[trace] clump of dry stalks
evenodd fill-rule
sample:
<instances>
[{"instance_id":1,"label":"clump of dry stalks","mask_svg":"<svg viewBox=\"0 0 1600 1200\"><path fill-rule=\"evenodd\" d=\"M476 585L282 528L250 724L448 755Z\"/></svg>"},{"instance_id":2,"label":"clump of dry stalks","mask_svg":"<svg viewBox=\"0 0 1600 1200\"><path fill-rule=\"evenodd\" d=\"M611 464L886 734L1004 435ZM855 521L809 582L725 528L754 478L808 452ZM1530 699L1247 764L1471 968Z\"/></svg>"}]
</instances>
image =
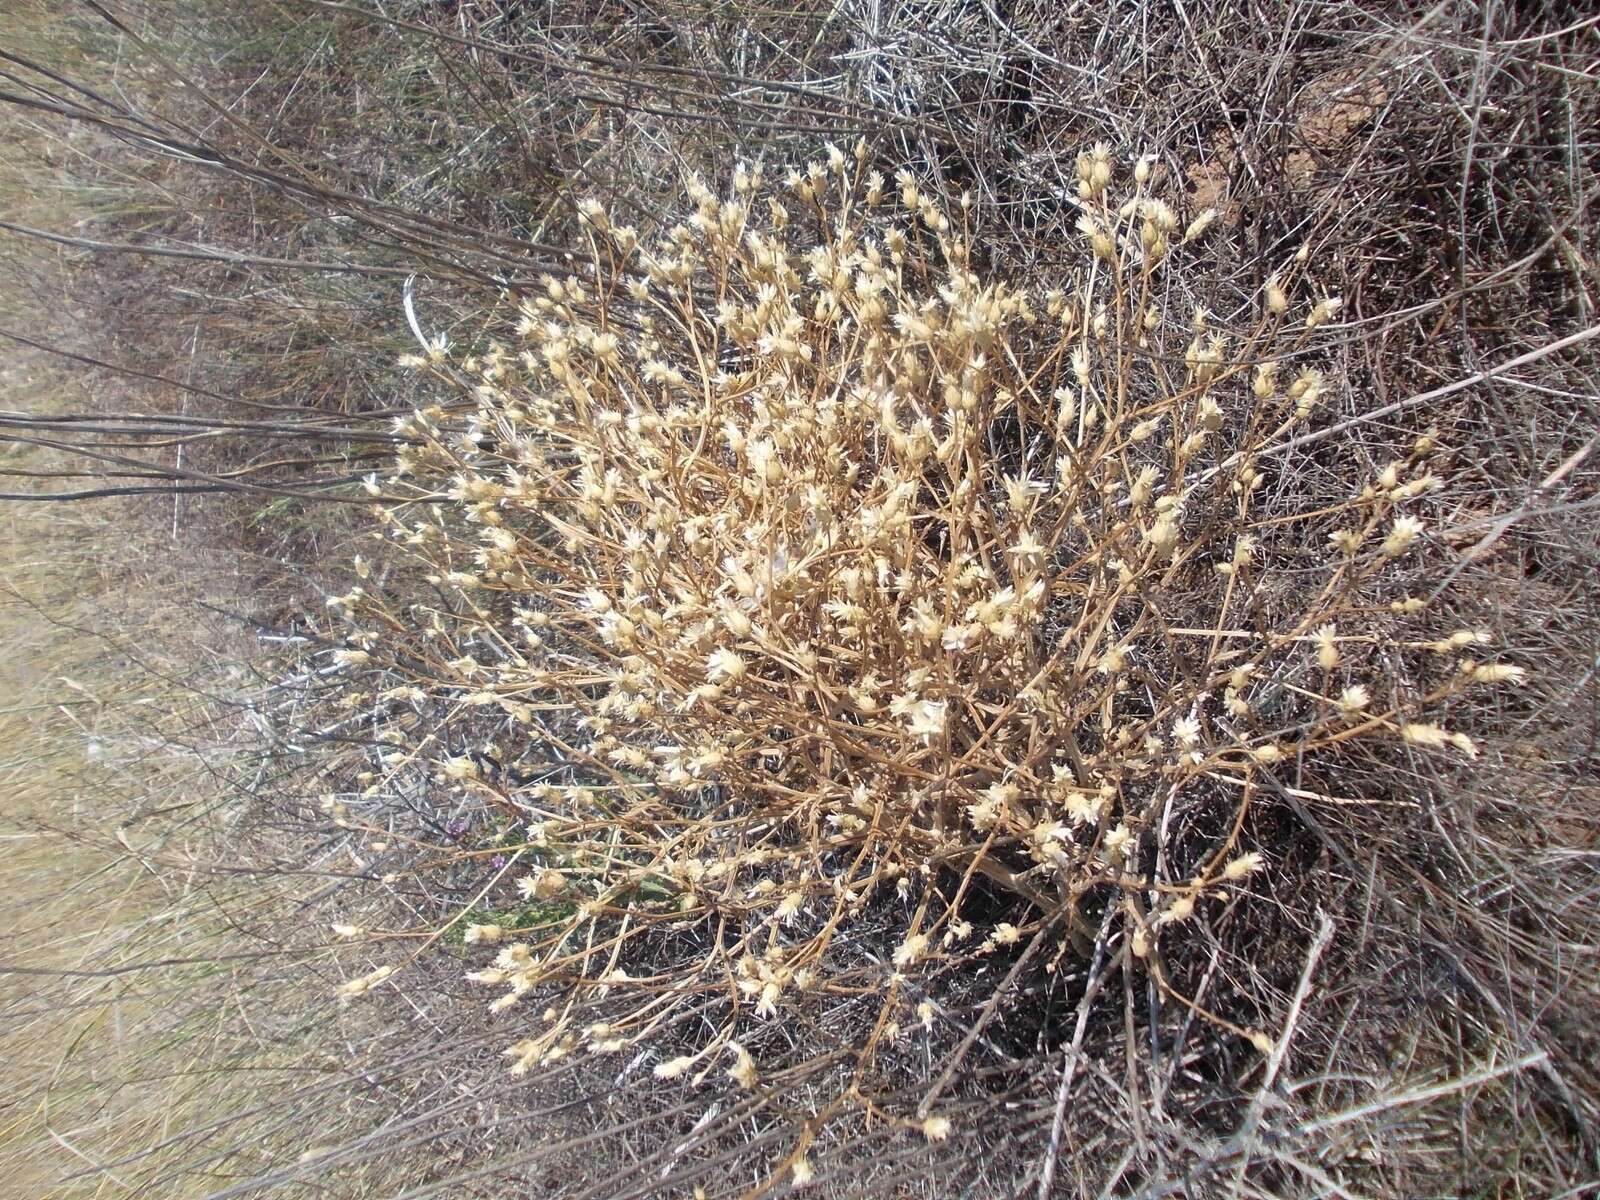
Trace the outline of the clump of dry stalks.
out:
<instances>
[{"instance_id":1,"label":"clump of dry stalks","mask_svg":"<svg viewBox=\"0 0 1600 1200\"><path fill-rule=\"evenodd\" d=\"M1476 630L1424 641L1413 618L1425 605L1390 583L1391 566L1427 534L1407 505L1435 487L1430 436L1328 508L1277 511L1279 463L1315 425L1326 381L1310 363L1337 299L1311 297L1302 254L1227 319L1171 301L1209 218L1184 223L1159 196L1142 159L1123 193L1105 146L1078 158L1081 264L1042 295L984 279L974 269L970 203L947 210L906 172L890 187L856 153L829 152L769 193L758 169L739 169L725 198L690 180L694 214L650 247L592 202L581 209L591 268L518 300L516 330L462 358L436 342L413 365L474 398L468 423L429 408L401 422L409 439L380 509L387 537L438 597L409 604L368 585L335 602L350 620L351 701L382 713L422 701L503 711L543 750L537 778L509 786L470 756L437 757L437 743L390 736L392 771L429 758L448 786L479 792L508 822L500 872L546 915L530 929L473 923L465 941L496 956L470 977L499 991L494 1010L536 1009L508 1052L519 1072L564 1054L649 1048L663 1079L727 1071L746 1088L761 1076L746 1033L806 992L882 998L859 1062L914 1023L907 983L1036 947L1059 959L1113 920L1161 993L1266 1050L1272 1038L1191 1003L1162 972L1162 946L1272 854L1240 840L1249 806L1286 792L1311 805L1336 792L1341 752L1352 742L1390 740L1471 757L1472 741L1429 721L1430 708L1468 687L1518 681L1520 668L1482 661ZM1206 810L1226 833L1179 869L1158 835L1177 814ZM850 939L858 917L887 903L901 914L898 945L875 957ZM1406 645L1438 662L1425 688L1405 685L1386 656ZM692 1009L705 1035L666 1057L664 1032ZM341 989L355 997L391 976L393 962ZM674 936L697 948L685 957L654 952ZM922 1132L938 1140L949 1123L926 1115ZM359 800L338 806L340 819L360 823Z\"/></svg>"}]
</instances>

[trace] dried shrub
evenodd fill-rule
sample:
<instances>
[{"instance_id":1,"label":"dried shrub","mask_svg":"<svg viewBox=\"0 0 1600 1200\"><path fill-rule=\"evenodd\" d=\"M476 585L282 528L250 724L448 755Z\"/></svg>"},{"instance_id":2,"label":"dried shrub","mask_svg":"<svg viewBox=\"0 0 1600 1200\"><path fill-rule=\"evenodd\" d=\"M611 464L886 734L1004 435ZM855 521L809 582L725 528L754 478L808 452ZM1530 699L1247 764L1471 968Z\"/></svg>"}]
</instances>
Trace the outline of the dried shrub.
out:
<instances>
[{"instance_id":1,"label":"dried shrub","mask_svg":"<svg viewBox=\"0 0 1600 1200\"><path fill-rule=\"evenodd\" d=\"M392 738L391 771L428 761L449 784L481 796L504 815L492 890L515 883L527 905L516 923L472 921L465 942L499 950L471 979L502 989L496 1012L531 998L549 1007L507 1050L519 1072L573 1052L648 1048L661 1078L726 1072L749 1088L764 1068L744 1043L802 994L879 996L878 1016L854 1046L860 1067L929 1014L907 997L994 954L1072 953L1112 919L1161 993L1266 1050L1270 1037L1192 1004L1162 971L1162 946L1261 862L1238 836L1252 801L1281 794L1287 765L1302 803L1331 801L1346 746L1387 741L1471 757L1472 741L1427 720L1430 708L1463 688L1520 680L1520 667L1475 661L1478 631L1421 641L1405 629L1423 601L1395 593L1389 569L1426 531L1407 506L1434 488L1429 437L1333 506L1276 512L1273 482L1285 450L1338 432L1311 428L1326 381L1309 362L1337 299L1291 302L1308 264L1292 260L1227 320L1168 305L1209 215L1183 226L1137 161L1127 195L1113 195L1111 154L1100 146L1078 160L1082 262L1044 294L984 281L971 269L972 213L965 197L953 216L902 172L896 208L861 147L791 173L777 195L741 167L725 199L691 178L694 214L649 249L592 201L581 208L593 268L518 301L516 330L462 358L428 337L410 364L472 394L471 412L418 411L380 513L397 553L439 594L408 605L373 587L337 599L355 626L335 662L351 671L352 703L499 711L519 730L519 782L486 770L489 757L438 753L438 739ZM889 907L894 941L879 955L851 935ZM1384 657L1404 644L1436 665L1402 681ZM1170 843L1166 829L1210 813L1219 836ZM350 998L391 977L392 961L343 985ZM923 1113L923 1133L941 1139L949 1122ZM360 800L337 805L341 821L362 823ZM691 1013L704 1033L667 1036Z\"/></svg>"}]
</instances>

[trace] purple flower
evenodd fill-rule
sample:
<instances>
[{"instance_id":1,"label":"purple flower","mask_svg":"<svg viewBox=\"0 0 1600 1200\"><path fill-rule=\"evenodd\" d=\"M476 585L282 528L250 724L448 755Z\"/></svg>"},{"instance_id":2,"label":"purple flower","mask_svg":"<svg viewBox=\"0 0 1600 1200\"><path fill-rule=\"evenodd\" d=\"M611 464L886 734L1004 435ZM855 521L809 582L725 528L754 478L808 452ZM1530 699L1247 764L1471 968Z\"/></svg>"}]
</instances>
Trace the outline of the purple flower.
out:
<instances>
[{"instance_id":1,"label":"purple flower","mask_svg":"<svg viewBox=\"0 0 1600 1200\"><path fill-rule=\"evenodd\" d=\"M505 855L501 854L495 854L491 860L491 864L494 869L499 870L505 867L507 861Z\"/></svg>"},{"instance_id":2,"label":"purple flower","mask_svg":"<svg viewBox=\"0 0 1600 1200\"><path fill-rule=\"evenodd\" d=\"M461 838L466 832L468 828L468 822L463 819L451 820L447 827L447 835L454 840Z\"/></svg>"}]
</instances>

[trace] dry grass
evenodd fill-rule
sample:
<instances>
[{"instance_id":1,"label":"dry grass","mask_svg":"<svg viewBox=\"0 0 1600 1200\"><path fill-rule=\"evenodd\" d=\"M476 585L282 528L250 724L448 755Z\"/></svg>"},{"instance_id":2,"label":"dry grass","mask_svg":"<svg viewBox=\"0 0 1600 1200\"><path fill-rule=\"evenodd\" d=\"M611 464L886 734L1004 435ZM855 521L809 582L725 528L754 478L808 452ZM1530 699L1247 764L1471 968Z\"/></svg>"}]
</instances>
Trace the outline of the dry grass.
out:
<instances>
[{"instance_id":1,"label":"dry grass","mask_svg":"<svg viewBox=\"0 0 1600 1200\"><path fill-rule=\"evenodd\" d=\"M7 650L0 668L5 707L0 713L0 786L6 794L0 1005L5 1013L5 1094L0 1160L12 1194L45 1197L103 1194L107 1182L143 1179L150 1163L98 1172L95 1165L143 1150L202 1115L204 1100L191 1066L220 1048L205 1023L168 1019L171 996L193 996L195 971L140 965L193 954L205 938L184 939L173 922L192 918L192 880L158 874L134 847L146 841L150 814L203 808L217 789L215 765L203 748L216 728L199 725L192 695L162 668L192 671L195 665L166 661L160 650L174 619L192 627L196 615L168 594L105 513L19 508L7 510L0 534L0 625ZM51 408L50 391L67 385L35 361L6 368L7 394ZM38 454L10 459L45 466Z\"/></svg>"},{"instance_id":2,"label":"dry grass","mask_svg":"<svg viewBox=\"0 0 1600 1200\"><path fill-rule=\"evenodd\" d=\"M208 874L209 858L225 840L205 832L238 817L236 788L253 761L225 692L237 689L243 643L195 601L249 608L263 598L240 594L241 575L193 536L198 525L177 497L130 510L99 504L0 504L0 791L5 795L0 858L0 1174L7 1197L58 1198L138 1194L187 1197L213 1192L224 1155L207 1149L216 1121L232 1110L247 1110L258 1085L294 1083L300 1072L259 1025L240 1029L226 1014L260 986L217 906L226 898L235 920L272 897L271 887L248 894ZM89 148L30 120L8 121L0 174L0 207L6 220L45 225L87 205L114 212L127 194L84 188L67 166ZM44 339L90 340L69 300L78 285L72 263L48 249L20 242L0 258L0 325ZM94 408L97 380L24 346L0 361L0 387L7 408L44 421ZM23 6L1 20L6 52L57 54L66 63L87 44L52 23L47 8ZM0 446L0 467L12 481L67 480L80 463L36 438L19 437Z\"/></svg>"},{"instance_id":3,"label":"dry grass","mask_svg":"<svg viewBox=\"0 0 1600 1200\"><path fill-rule=\"evenodd\" d=\"M276 663L228 698L273 738L210 827L175 820L151 862L166 880L200 881L230 933L200 957L228 965L229 1007L198 977L165 993L176 1046L199 1028L301 1075L197 1127L144 1176L148 1189L351 1195L743 1196L788 1186L803 1154L823 1195L1586 1195L1597 1179L1594 990L1595 710L1594 23L1516 8L1320 5L1265 16L1218 4L1097 10L932 2L792 11L399 4L386 12L300 2L171 22L160 4L127 6L103 57L130 86L93 103L17 64L5 89L46 143L60 194L16 223L54 230L73 277L30 275L40 312L67 293L87 316L67 343L94 359L96 436L54 425L49 438L140 463L90 461L91 487L259 487L202 536L287 565L302 604L257 605ZM876 382L807 281L796 334L762 324L744 285L788 278L690 234L660 258L695 257L691 297L666 264L643 308L595 286L617 270L576 216L586 194L651 246L680 219L685 171L724 181L742 156L772 166L860 136L935 197L974 196L953 257L908 229L910 274L881 293L909 315L955 274L1034 297L1004 316L961 439L951 440L973 346L885 332L893 404L858 402ZM1116 271L1085 265L1076 151L1098 140L1152 159L1151 194L1216 222L1153 277L1158 326L1138 345L1138 220ZM346 578L354 521L306 494L368 502L354 482L392 453L390 418L434 403L400 435L432 501L397 512L407 537L361 544L364 574ZM1531 675L1523 689L1467 688L1456 659L1425 644L1480 629ZM529 946L497 970L529 991L508 1014L486 1021L467 926ZM801 481L820 491L854 575L804 558L805 521L777 502ZM1322 373L1313 410L1241 394L1262 358ZM1431 472L1441 485L1405 500L1426 534L1370 578L1398 489ZM407 379L400 281L415 273L417 324L461 348ZM1325 292L1345 301L1303 344L1276 324L1263 284L1280 271L1297 319ZM1190 312L1200 303L1229 339L1204 382ZM362 1005L329 1006L337 983L405 961ZM1092 280L1103 306L1076 303L1067 334L1043 294ZM832 242L805 201L791 204L790 251ZM689 592L658 629L630 578ZM334 651L360 649L392 677L367 684L329 667ZM847 853L878 889L852 902L831 886ZM1242 848L1264 862L1220 897L1213 873ZM1235 629L1262 641L1256 675L1233 684ZM1323 539L1359 515L1370 536L1347 563ZM164 522L220 510L163 494L142 512ZM982 571L940 589L958 530ZM1123 688L1099 670L1114 629L1129 643ZM327 623L323 599L355 589L355 626ZM510 330L499 283L528 301L534 326ZM120 154L90 154L69 128L127 138ZM505 1073L505 1043L539 1039L520 1077ZM817 952L816 985L796 987L793 948ZM307 1058L313 1026L343 1042L332 1060ZM1057 422L1054 373L1073 391L1076 422ZM1364 718L1334 711L1356 682L1371 696ZM1092 348L1087 390L1070 365L1073 339ZM779 543L804 578L767 580ZM1149 512L1122 501L1151 465ZM701 287L729 281L729 326ZM1401 620L1385 607L1408 592L1430 602ZM1250 450L1262 483L1231 490ZM334 922L372 931L330 950ZM727 380L694 358L719 343ZM914 601L939 594L924 637ZM697 485L662 508L665 480ZM860 322L854 281L835 302ZM33 57L84 71L52 45Z\"/></svg>"}]
</instances>

